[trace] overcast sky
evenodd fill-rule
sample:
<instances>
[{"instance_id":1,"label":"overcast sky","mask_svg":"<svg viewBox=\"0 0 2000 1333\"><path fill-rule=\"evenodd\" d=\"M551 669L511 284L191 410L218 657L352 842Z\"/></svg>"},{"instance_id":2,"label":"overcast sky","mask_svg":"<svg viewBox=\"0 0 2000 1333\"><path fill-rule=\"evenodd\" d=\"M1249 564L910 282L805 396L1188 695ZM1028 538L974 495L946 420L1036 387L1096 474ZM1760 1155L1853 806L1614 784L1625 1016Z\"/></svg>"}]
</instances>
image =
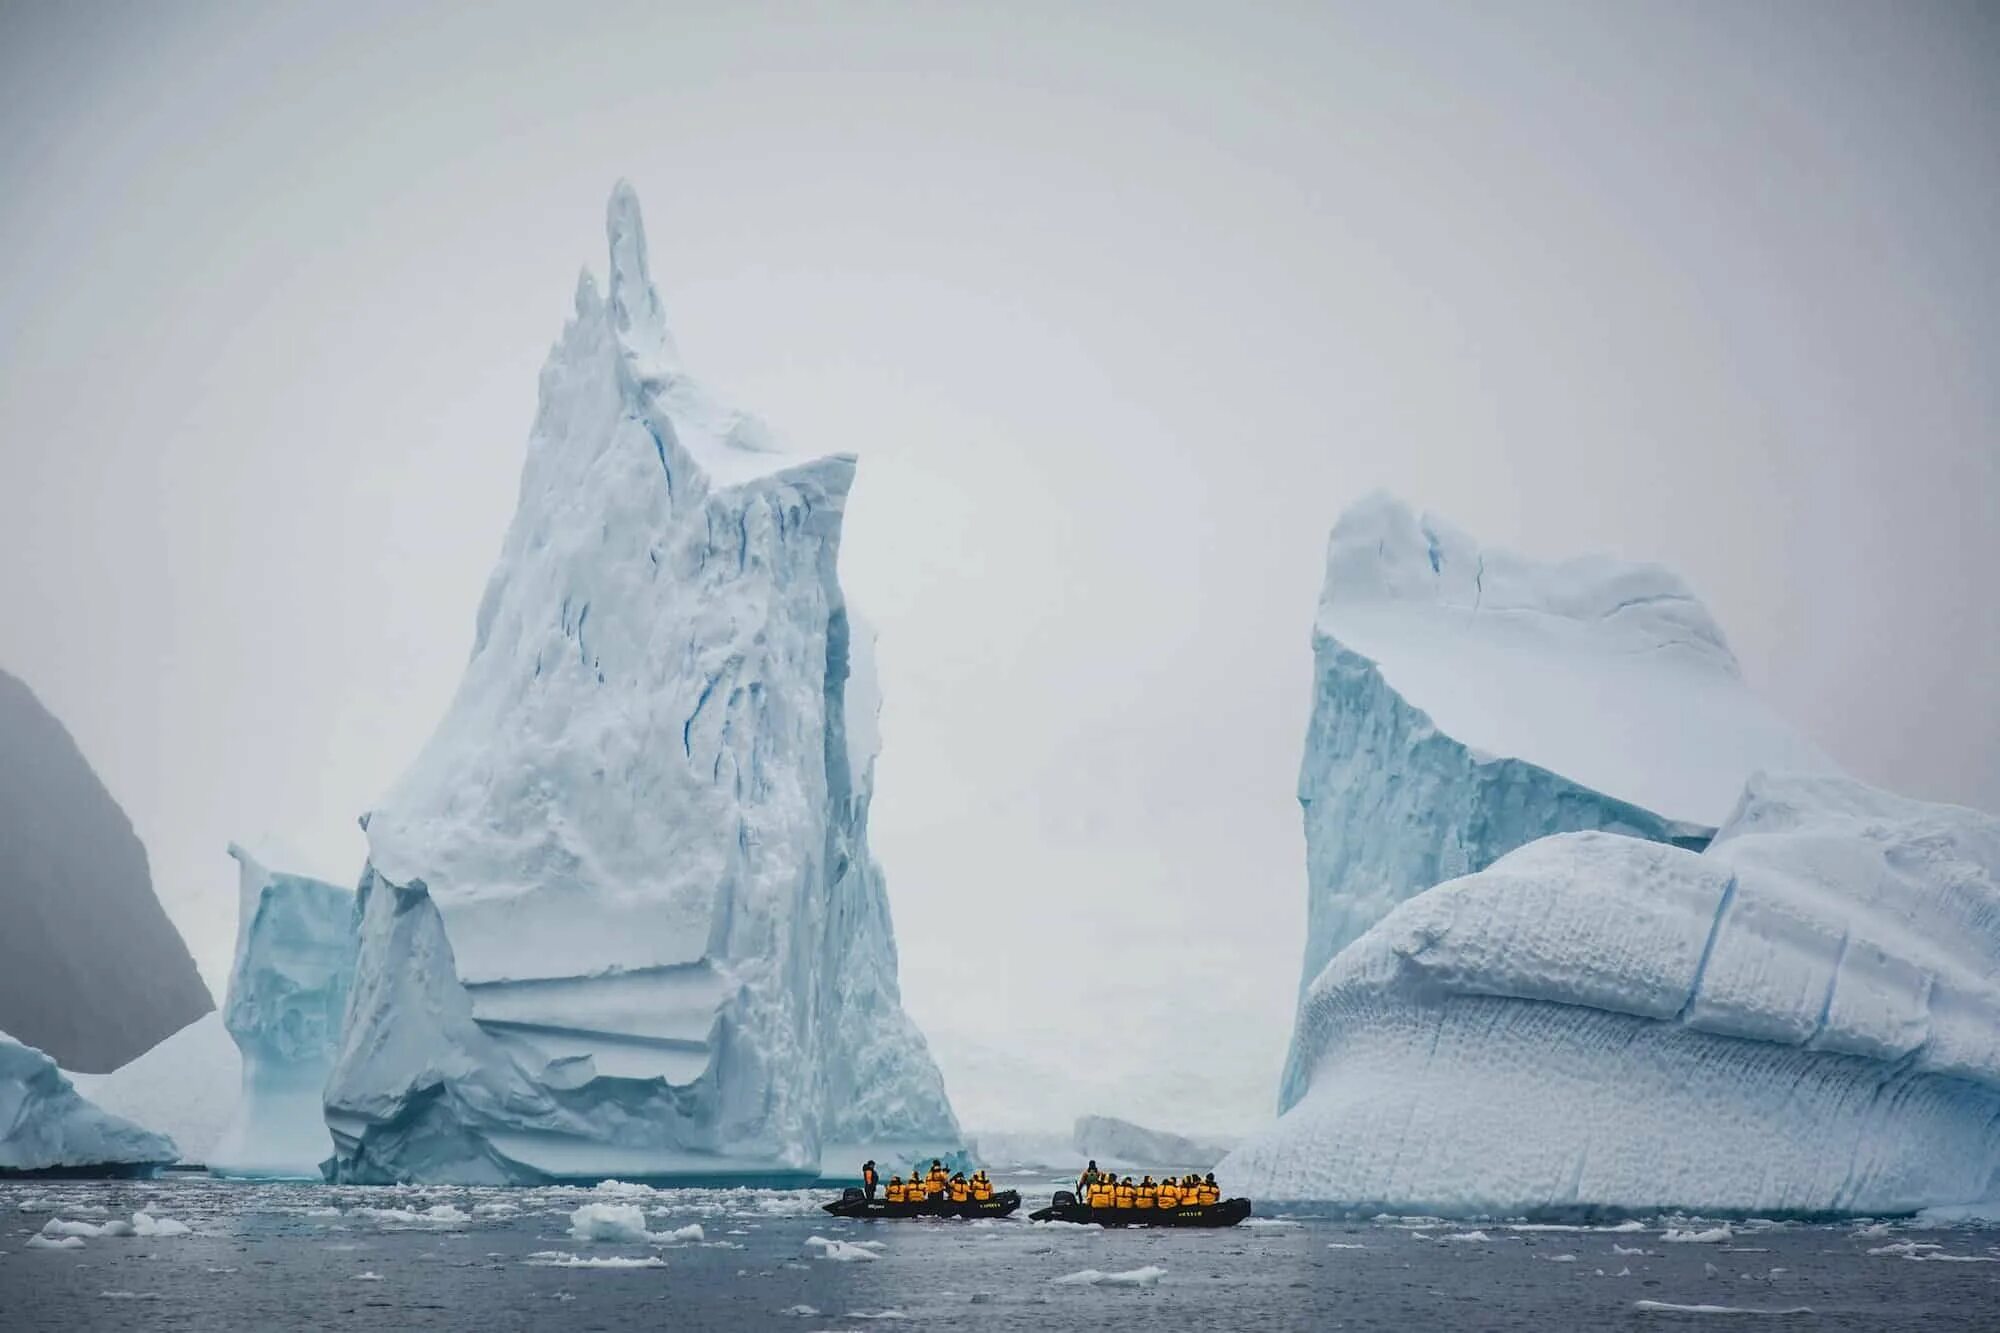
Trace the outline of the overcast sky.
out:
<instances>
[{"instance_id":1,"label":"overcast sky","mask_svg":"<svg viewBox=\"0 0 2000 1333\"><path fill-rule=\"evenodd\" d=\"M160 891L219 993L234 932L232 838L289 867L351 881L365 851L354 822L414 758L459 679L479 596L513 507L541 361L565 317L579 266L602 272L605 195L629 176L646 206L655 276L689 367L802 449L860 454L841 563L848 595L878 627L886 703L873 841L887 868L909 996L971 1125L1046 1124L1089 1110L1222 1130L1269 1113L1298 979L1305 883L1294 786L1309 700L1311 622L1326 531L1343 505L1384 485L1492 543L1550 556L1596 549L1676 567L1725 625L1752 684L1855 774L1907 793L2000 809L2000 6L1812 2L1767 4L444 6L0 3L0 654L64 720L147 842ZM967 959L990 957L1005 971L974 986Z\"/></svg>"}]
</instances>

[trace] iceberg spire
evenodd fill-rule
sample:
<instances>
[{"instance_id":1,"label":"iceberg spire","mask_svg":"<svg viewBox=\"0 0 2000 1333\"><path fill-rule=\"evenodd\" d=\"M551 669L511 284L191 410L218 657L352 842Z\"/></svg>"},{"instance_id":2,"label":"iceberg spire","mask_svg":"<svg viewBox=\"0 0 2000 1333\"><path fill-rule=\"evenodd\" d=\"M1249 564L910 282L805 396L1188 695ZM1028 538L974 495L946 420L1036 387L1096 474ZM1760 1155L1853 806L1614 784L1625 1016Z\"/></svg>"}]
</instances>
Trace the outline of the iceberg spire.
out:
<instances>
[{"instance_id":1,"label":"iceberg spire","mask_svg":"<svg viewBox=\"0 0 2000 1333\"><path fill-rule=\"evenodd\" d=\"M636 192L627 180L618 180L607 203L606 228L610 259L609 295L614 329L628 349L643 356L650 353L661 363L676 364L679 359L650 275L642 214Z\"/></svg>"}]
</instances>

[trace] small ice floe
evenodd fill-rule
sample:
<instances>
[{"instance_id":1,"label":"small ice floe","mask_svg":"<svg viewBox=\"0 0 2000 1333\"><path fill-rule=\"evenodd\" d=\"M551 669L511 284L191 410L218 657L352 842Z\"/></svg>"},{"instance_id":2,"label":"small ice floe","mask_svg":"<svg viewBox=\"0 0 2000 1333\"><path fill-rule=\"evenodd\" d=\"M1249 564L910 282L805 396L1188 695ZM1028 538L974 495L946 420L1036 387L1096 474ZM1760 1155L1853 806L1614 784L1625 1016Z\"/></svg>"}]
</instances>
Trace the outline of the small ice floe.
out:
<instances>
[{"instance_id":1,"label":"small ice floe","mask_svg":"<svg viewBox=\"0 0 2000 1333\"><path fill-rule=\"evenodd\" d=\"M341 1209L333 1206L307 1208L304 1212L303 1216L317 1218L336 1218L342 1215Z\"/></svg>"},{"instance_id":2,"label":"small ice floe","mask_svg":"<svg viewBox=\"0 0 2000 1333\"><path fill-rule=\"evenodd\" d=\"M68 1238L132 1237L138 1233L132 1224L121 1220L109 1221L101 1224L52 1218L44 1224L39 1233L42 1237L51 1239Z\"/></svg>"},{"instance_id":3,"label":"small ice floe","mask_svg":"<svg viewBox=\"0 0 2000 1333\"><path fill-rule=\"evenodd\" d=\"M170 1217L156 1217L146 1211L142 1210L133 1214L132 1223L138 1237L161 1238L189 1235L192 1230L188 1225Z\"/></svg>"},{"instance_id":4,"label":"small ice floe","mask_svg":"<svg viewBox=\"0 0 2000 1333\"><path fill-rule=\"evenodd\" d=\"M105 1290L98 1293L99 1297L104 1299L130 1301L158 1301L164 1298L158 1293L152 1292L138 1292L126 1290Z\"/></svg>"},{"instance_id":5,"label":"small ice floe","mask_svg":"<svg viewBox=\"0 0 2000 1333\"><path fill-rule=\"evenodd\" d=\"M1473 1230L1466 1232L1451 1233L1437 1238L1442 1242L1489 1242L1492 1238L1484 1230Z\"/></svg>"},{"instance_id":6,"label":"small ice floe","mask_svg":"<svg viewBox=\"0 0 2000 1333\"><path fill-rule=\"evenodd\" d=\"M853 1242L813 1235L805 1243L805 1249L816 1252L814 1257L837 1262L862 1262L873 1261L882 1257L876 1252L885 1247L884 1243L877 1241Z\"/></svg>"},{"instance_id":7,"label":"small ice floe","mask_svg":"<svg viewBox=\"0 0 2000 1333\"><path fill-rule=\"evenodd\" d=\"M1668 1228L1661 1237L1663 1242L1672 1243L1723 1243L1732 1239L1734 1233L1727 1223L1707 1230L1683 1230Z\"/></svg>"},{"instance_id":8,"label":"small ice floe","mask_svg":"<svg viewBox=\"0 0 2000 1333\"><path fill-rule=\"evenodd\" d=\"M651 1187L643 1184L625 1182L614 1179L608 1179L598 1183L591 1192L595 1195L622 1198L651 1198L657 1191Z\"/></svg>"},{"instance_id":9,"label":"small ice floe","mask_svg":"<svg viewBox=\"0 0 2000 1333\"><path fill-rule=\"evenodd\" d=\"M1875 1221L1858 1227L1852 1234L1858 1238L1868 1238L1884 1236L1890 1233L1890 1227L1887 1222Z\"/></svg>"},{"instance_id":10,"label":"small ice floe","mask_svg":"<svg viewBox=\"0 0 2000 1333\"><path fill-rule=\"evenodd\" d=\"M1545 1259L1546 1262L1557 1263L1572 1263L1577 1262L1578 1256L1572 1252L1547 1256L1537 1256Z\"/></svg>"},{"instance_id":11,"label":"small ice floe","mask_svg":"<svg viewBox=\"0 0 2000 1333\"><path fill-rule=\"evenodd\" d=\"M379 1282L383 1280L381 1275L372 1271L364 1271L354 1275L352 1280L364 1282Z\"/></svg>"},{"instance_id":12,"label":"small ice floe","mask_svg":"<svg viewBox=\"0 0 2000 1333\"><path fill-rule=\"evenodd\" d=\"M1618 1256L1640 1256L1646 1253L1643 1247L1636 1246L1632 1247L1623 1246L1614 1242L1611 1247L1611 1254Z\"/></svg>"},{"instance_id":13,"label":"small ice floe","mask_svg":"<svg viewBox=\"0 0 2000 1333\"><path fill-rule=\"evenodd\" d=\"M1642 1222L1634 1219L1595 1229L1610 1234L1628 1234L1642 1232L1647 1229Z\"/></svg>"},{"instance_id":14,"label":"small ice floe","mask_svg":"<svg viewBox=\"0 0 2000 1333\"><path fill-rule=\"evenodd\" d=\"M849 1319L871 1321L889 1320L887 1321L905 1320L910 1316L899 1310L891 1309L877 1312L859 1311L851 1311L843 1317Z\"/></svg>"},{"instance_id":15,"label":"small ice floe","mask_svg":"<svg viewBox=\"0 0 2000 1333\"><path fill-rule=\"evenodd\" d=\"M1913 1257L1923 1251L1940 1250L1944 1248L1941 1244L1928 1242L1901 1241L1881 1246L1869 1248L1866 1253L1871 1256L1892 1256Z\"/></svg>"},{"instance_id":16,"label":"small ice floe","mask_svg":"<svg viewBox=\"0 0 2000 1333\"><path fill-rule=\"evenodd\" d=\"M17 1206L17 1211L24 1213L45 1213L57 1211L58 1206L54 1201L43 1198L31 1198L21 1201Z\"/></svg>"},{"instance_id":17,"label":"small ice floe","mask_svg":"<svg viewBox=\"0 0 2000 1333\"><path fill-rule=\"evenodd\" d=\"M1038 1228L1062 1230L1085 1231L1104 1231L1102 1224L1094 1223L1078 1223L1057 1219L1051 1219L1046 1221L1031 1221L1030 1225Z\"/></svg>"},{"instance_id":18,"label":"small ice floe","mask_svg":"<svg viewBox=\"0 0 2000 1333\"><path fill-rule=\"evenodd\" d=\"M1344 1250L1363 1250L1367 1248L1364 1244L1346 1242L1328 1242L1325 1248Z\"/></svg>"},{"instance_id":19,"label":"small ice floe","mask_svg":"<svg viewBox=\"0 0 2000 1333\"><path fill-rule=\"evenodd\" d=\"M811 1317L819 1315L820 1311L815 1307L801 1303L782 1309L779 1313L786 1316L795 1317Z\"/></svg>"},{"instance_id":20,"label":"small ice floe","mask_svg":"<svg viewBox=\"0 0 2000 1333\"><path fill-rule=\"evenodd\" d=\"M656 1256L634 1257L612 1256L583 1256L561 1251L542 1251L529 1254L523 1262L531 1266L563 1268L621 1270L665 1267L664 1262Z\"/></svg>"},{"instance_id":21,"label":"small ice floe","mask_svg":"<svg viewBox=\"0 0 2000 1333\"><path fill-rule=\"evenodd\" d=\"M461 1226L470 1221L470 1215L450 1204L440 1204L421 1211L403 1209L360 1206L351 1209L348 1216L353 1219L369 1220L391 1227L422 1227L453 1228Z\"/></svg>"},{"instance_id":22,"label":"small ice floe","mask_svg":"<svg viewBox=\"0 0 2000 1333\"><path fill-rule=\"evenodd\" d=\"M1265 1218L1252 1216L1243 1220L1240 1225L1246 1227L1277 1228L1296 1228L1301 1224L1296 1221L1278 1218Z\"/></svg>"},{"instance_id":23,"label":"small ice floe","mask_svg":"<svg viewBox=\"0 0 2000 1333\"><path fill-rule=\"evenodd\" d=\"M581 1240L626 1243L677 1244L703 1241L705 1234L700 1224L690 1224L674 1230L655 1232L648 1229L644 1212L636 1204L616 1203L587 1203L570 1213L570 1235Z\"/></svg>"},{"instance_id":24,"label":"small ice floe","mask_svg":"<svg viewBox=\"0 0 2000 1333\"><path fill-rule=\"evenodd\" d=\"M240 1271L235 1267L208 1267L203 1270L207 1275L223 1275L234 1274Z\"/></svg>"},{"instance_id":25,"label":"small ice floe","mask_svg":"<svg viewBox=\"0 0 2000 1333\"><path fill-rule=\"evenodd\" d=\"M518 1206L512 1203L503 1201L490 1201L475 1204L472 1210L473 1216L484 1217L504 1217L516 1215L520 1210Z\"/></svg>"},{"instance_id":26,"label":"small ice floe","mask_svg":"<svg viewBox=\"0 0 2000 1333\"><path fill-rule=\"evenodd\" d=\"M53 1238L37 1234L26 1242L27 1249L78 1250L86 1248L85 1241L77 1236L65 1236Z\"/></svg>"},{"instance_id":27,"label":"small ice floe","mask_svg":"<svg viewBox=\"0 0 2000 1333\"><path fill-rule=\"evenodd\" d=\"M1143 1287L1156 1285L1168 1271L1162 1267L1150 1265L1126 1271L1110 1272L1088 1269L1051 1279L1052 1284L1069 1285Z\"/></svg>"},{"instance_id":28,"label":"small ice floe","mask_svg":"<svg viewBox=\"0 0 2000 1333\"><path fill-rule=\"evenodd\" d=\"M1814 1309L1805 1306L1777 1308L1738 1307L1708 1304L1682 1304L1651 1300L1639 1300L1634 1302L1634 1309L1649 1312L1730 1315L1794 1316L1814 1314Z\"/></svg>"}]
</instances>

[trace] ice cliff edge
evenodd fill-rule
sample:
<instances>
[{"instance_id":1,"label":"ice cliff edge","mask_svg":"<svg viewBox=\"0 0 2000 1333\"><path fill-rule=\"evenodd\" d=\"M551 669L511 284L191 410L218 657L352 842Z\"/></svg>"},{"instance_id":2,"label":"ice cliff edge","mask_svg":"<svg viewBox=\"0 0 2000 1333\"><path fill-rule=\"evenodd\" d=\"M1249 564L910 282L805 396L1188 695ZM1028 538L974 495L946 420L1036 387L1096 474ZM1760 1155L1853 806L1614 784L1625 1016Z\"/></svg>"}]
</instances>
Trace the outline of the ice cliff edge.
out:
<instances>
[{"instance_id":1,"label":"ice cliff edge","mask_svg":"<svg viewBox=\"0 0 2000 1333\"><path fill-rule=\"evenodd\" d=\"M443 722L409 771L365 822L371 857L358 893L359 950L348 1020L325 1098L337 1177L347 1180L802 1179L819 1174L821 1153L881 1143L946 1147L959 1137L935 1064L900 1005L886 894L867 845L875 705L867 636L854 631L835 569L853 458L780 453L762 424L720 404L685 374L650 279L637 199L621 182L608 206L609 299L584 275L571 319L545 365L517 510L478 612L472 658Z\"/></svg>"},{"instance_id":2,"label":"ice cliff edge","mask_svg":"<svg viewBox=\"0 0 2000 1333\"><path fill-rule=\"evenodd\" d=\"M338 1044L355 962L354 891L318 880L269 870L241 846L229 846L239 871L239 926L224 1021L241 1054L242 1090L234 1115L206 1161L212 1173L231 1176L317 1179L332 1147L324 1122L322 1095Z\"/></svg>"},{"instance_id":3,"label":"ice cliff edge","mask_svg":"<svg viewBox=\"0 0 2000 1333\"><path fill-rule=\"evenodd\" d=\"M1343 512L1329 539L1323 590L1314 623L1315 694L1298 785L1307 843L1308 923L1300 998L1335 955L1399 903L1445 880L1483 869L1510 850L1550 833L1598 828L1699 850L1727 815L1750 773L1762 768L1829 772L1831 764L1747 689L1719 626L1680 580L1666 569L1594 556L1542 563L1480 545L1443 520L1378 493ZM1281 1111L1304 1095L1309 1054L1295 1040L1280 1089Z\"/></svg>"}]
</instances>

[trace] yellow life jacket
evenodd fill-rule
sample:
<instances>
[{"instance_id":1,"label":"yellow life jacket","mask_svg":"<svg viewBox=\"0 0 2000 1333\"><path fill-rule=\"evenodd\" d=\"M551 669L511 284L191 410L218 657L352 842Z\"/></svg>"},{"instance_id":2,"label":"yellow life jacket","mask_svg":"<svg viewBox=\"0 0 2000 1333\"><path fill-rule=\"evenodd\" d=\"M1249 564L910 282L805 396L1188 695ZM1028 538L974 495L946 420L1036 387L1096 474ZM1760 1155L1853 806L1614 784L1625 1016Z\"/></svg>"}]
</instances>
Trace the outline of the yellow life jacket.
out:
<instances>
[{"instance_id":1,"label":"yellow life jacket","mask_svg":"<svg viewBox=\"0 0 2000 1333\"><path fill-rule=\"evenodd\" d=\"M885 1198L887 1202L898 1203L903 1201L904 1187L900 1178L892 1178L885 1188Z\"/></svg>"},{"instance_id":2,"label":"yellow life jacket","mask_svg":"<svg viewBox=\"0 0 2000 1333\"><path fill-rule=\"evenodd\" d=\"M1115 1187L1114 1193L1115 1207L1123 1209L1129 1209L1135 1206L1136 1192L1135 1187L1130 1184L1122 1182Z\"/></svg>"},{"instance_id":3,"label":"yellow life jacket","mask_svg":"<svg viewBox=\"0 0 2000 1333\"><path fill-rule=\"evenodd\" d=\"M951 1201L955 1203L963 1203L969 1200L969 1185L962 1179L953 1179L949 1184L949 1192Z\"/></svg>"},{"instance_id":4,"label":"yellow life jacket","mask_svg":"<svg viewBox=\"0 0 2000 1333\"><path fill-rule=\"evenodd\" d=\"M991 1181L982 1173L973 1178L971 1184L972 1198L976 1201L989 1201L993 1196Z\"/></svg>"},{"instance_id":5,"label":"yellow life jacket","mask_svg":"<svg viewBox=\"0 0 2000 1333\"><path fill-rule=\"evenodd\" d=\"M1220 1199L1220 1191L1218 1186L1204 1182L1198 1189L1198 1200L1201 1204L1208 1205L1218 1203Z\"/></svg>"},{"instance_id":6,"label":"yellow life jacket","mask_svg":"<svg viewBox=\"0 0 2000 1333\"><path fill-rule=\"evenodd\" d=\"M1165 1209L1170 1209L1178 1206L1180 1199L1178 1187L1171 1180L1161 1181L1158 1187L1158 1207Z\"/></svg>"},{"instance_id":7,"label":"yellow life jacket","mask_svg":"<svg viewBox=\"0 0 2000 1333\"><path fill-rule=\"evenodd\" d=\"M1111 1207L1113 1203L1111 1187L1101 1179L1092 1184L1089 1190L1088 1202L1091 1207Z\"/></svg>"}]
</instances>

